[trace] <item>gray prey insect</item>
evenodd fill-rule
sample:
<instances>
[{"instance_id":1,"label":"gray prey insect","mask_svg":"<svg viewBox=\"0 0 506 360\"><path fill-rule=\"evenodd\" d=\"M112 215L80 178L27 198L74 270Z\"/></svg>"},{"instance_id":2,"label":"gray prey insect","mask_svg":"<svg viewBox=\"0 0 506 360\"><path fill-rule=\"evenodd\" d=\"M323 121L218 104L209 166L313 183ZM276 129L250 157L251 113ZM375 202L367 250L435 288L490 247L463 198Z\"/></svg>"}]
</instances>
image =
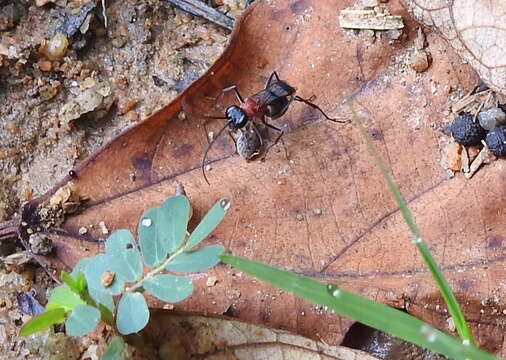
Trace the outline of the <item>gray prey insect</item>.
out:
<instances>
[{"instance_id":1,"label":"gray prey insect","mask_svg":"<svg viewBox=\"0 0 506 360\"><path fill-rule=\"evenodd\" d=\"M284 131L266 122L266 118L274 120L284 115L293 101L302 102L319 111L327 120L340 123L345 123L345 120L340 120L328 117L322 109L312 102L313 98L305 99L295 94L296 90L286 82L280 79L275 70L269 77L264 89L257 93L244 99L235 85L225 88L222 92L234 91L240 105L232 105L226 108L225 112L225 116L215 117L206 117L209 119L221 119L226 120L225 124L211 141L206 150L203 157L201 167L205 181L209 184L205 171L205 163L208 153L215 141L227 127L233 133L252 123L251 118L259 118L265 126L279 133L274 142L265 149L264 158L271 147L276 145L283 135ZM252 130L256 133L258 139L257 143L263 144L262 139L254 124ZM254 138L253 132L248 133ZM244 137L241 141L245 141L248 138Z\"/></svg>"}]
</instances>

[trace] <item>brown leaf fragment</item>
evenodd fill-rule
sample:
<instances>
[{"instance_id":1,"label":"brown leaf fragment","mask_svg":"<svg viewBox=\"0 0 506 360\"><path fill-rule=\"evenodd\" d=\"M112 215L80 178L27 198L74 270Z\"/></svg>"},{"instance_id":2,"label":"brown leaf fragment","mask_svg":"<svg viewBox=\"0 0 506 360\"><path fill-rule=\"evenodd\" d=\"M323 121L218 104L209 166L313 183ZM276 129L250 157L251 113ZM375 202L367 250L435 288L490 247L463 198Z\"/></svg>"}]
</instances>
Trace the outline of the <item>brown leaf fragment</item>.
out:
<instances>
[{"instance_id":1,"label":"brown leaf fragment","mask_svg":"<svg viewBox=\"0 0 506 360\"><path fill-rule=\"evenodd\" d=\"M443 167L451 170L456 172L461 170L462 164L461 154L463 149L461 145L455 142L451 142L444 148L442 162L443 160Z\"/></svg>"},{"instance_id":2,"label":"brown leaf fragment","mask_svg":"<svg viewBox=\"0 0 506 360\"><path fill-rule=\"evenodd\" d=\"M504 22L504 0L402 0L415 18L428 26L434 27L446 38L457 53L477 71L481 79L496 91L506 94L506 45L506 33L503 26Z\"/></svg>"}]
</instances>

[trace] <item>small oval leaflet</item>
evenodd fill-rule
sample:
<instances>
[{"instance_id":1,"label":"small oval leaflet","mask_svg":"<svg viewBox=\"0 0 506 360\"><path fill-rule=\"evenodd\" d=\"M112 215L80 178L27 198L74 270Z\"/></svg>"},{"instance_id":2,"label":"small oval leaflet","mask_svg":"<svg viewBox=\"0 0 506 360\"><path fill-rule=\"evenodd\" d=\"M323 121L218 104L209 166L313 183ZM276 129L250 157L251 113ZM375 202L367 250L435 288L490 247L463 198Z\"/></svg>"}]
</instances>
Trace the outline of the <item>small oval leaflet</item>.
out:
<instances>
[{"instance_id":1,"label":"small oval leaflet","mask_svg":"<svg viewBox=\"0 0 506 360\"><path fill-rule=\"evenodd\" d=\"M143 259L145 264L148 266L153 267L161 263L165 259L167 255L159 233L157 230L159 222L158 215L160 208L152 208L145 211L142 216L138 229L139 241ZM145 226L144 222L149 219L150 226Z\"/></svg>"},{"instance_id":2,"label":"small oval leaflet","mask_svg":"<svg viewBox=\"0 0 506 360\"><path fill-rule=\"evenodd\" d=\"M185 250L189 250L193 248L197 245L211 233L219 224L223 219L226 213L230 207L230 202L228 198L222 198L212 207L191 234L186 245L185 246Z\"/></svg>"},{"instance_id":3,"label":"small oval leaflet","mask_svg":"<svg viewBox=\"0 0 506 360\"><path fill-rule=\"evenodd\" d=\"M114 310L114 303L112 295L104 290L98 289L94 287L88 287L89 293L93 300L107 308L109 311L113 312Z\"/></svg>"},{"instance_id":4,"label":"small oval leaflet","mask_svg":"<svg viewBox=\"0 0 506 360\"><path fill-rule=\"evenodd\" d=\"M120 278L115 276L112 282L109 286L105 287L102 282L102 277L105 271L113 271L111 263L114 262L112 258L106 254L100 254L91 259L91 260L87 265L84 270L84 274L86 278L89 288L94 288L100 291L114 295L119 295L122 291L124 285L124 281Z\"/></svg>"},{"instance_id":5,"label":"small oval leaflet","mask_svg":"<svg viewBox=\"0 0 506 360\"><path fill-rule=\"evenodd\" d=\"M101 356L101 360L115 360L124 359L125 342L124 341L121 337L117 336L115 336L109 343L105 351Z\"/></svg>"},{"instance_id":6,"label":"small oval leaflet","mask_svg":"<svg viewBox=\"0 0 506 360\"><path fill-rule=\"evenodd\" d=\"M184 253L178 256L165 267L167 270L177 272L195 272L205 270L212 267L221 261L218 256L224 252L224 247L220 245L211 245L188 253Z\"/></svg>"},{"instance_id":7,"label":"small oval leaflet","mask_svg":"<svg viewBox=\"0 0 506 360\"><path fill-rule=\"evenodd\" d=\"M81 336L86 334L92 331L96 327L100 320L100 312L97 308L87 305L78 305L73 309L71 314L65 323L68 336Z\"/></svg>"},{"instance_id":8,"label":"small oval leaflet","mask_svg":"<svg viewBox=\"0 0 506 360\"><path fill-rule=\"evenodd\" d=\"M137 332L144 328L148 322L149 318L149 311L144 296L139 293L125 293L119 302L117 312L116 325L120 333L126 335Z\"/></svg>"},{"instance_id":9,"label":"small oval leaflet","mask_svg":"<svg viewBox=\"0 0 506 360\"><path fill-rule=\"evenodd\" d=\"M180 277L167 274L162 274L146 280L142 283L144 288L154 296L161 300L168 302L179 302L190 296L193 292L193 286L191 281L184 277Z\"/></svg>"},{"instance_id":10,"label":"small oval leaflet","mask_svg":"<svg viewBox=\"0 0 506 360\"><path fill-rule=\"evenodd\" d=\"M171 253L181 246L185 238L187 231L188 223L190 215L190 204L188 198L183 195L177 195L169 198L162 203L160 207L160 212L158 213L162 221L163 226L158 226L158 230L163 232L160 235L166 253Z\"/></svg>"},{"instance_id":11,"label":"small oval leaflet","mask_svg":"<svg viewBox=\"0 0 506 360\"><path fill-rule=\"evenodd\" d=\"M129 230L123 229L112 232L106 242L106 253L110 260L110 264L112 271L126 281L133 282L141 278L143 268L141 256L139 251L136 246L135 239Z\"/></svg>"}]
</instances>

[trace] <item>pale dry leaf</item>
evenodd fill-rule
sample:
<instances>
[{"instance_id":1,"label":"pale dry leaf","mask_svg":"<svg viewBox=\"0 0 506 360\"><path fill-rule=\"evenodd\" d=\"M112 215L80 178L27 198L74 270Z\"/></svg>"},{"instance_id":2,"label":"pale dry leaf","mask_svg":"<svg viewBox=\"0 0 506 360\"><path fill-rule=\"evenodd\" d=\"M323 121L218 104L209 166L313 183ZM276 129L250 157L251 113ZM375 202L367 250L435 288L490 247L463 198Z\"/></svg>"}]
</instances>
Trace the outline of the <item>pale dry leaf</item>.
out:
<instances>
[{"instance_id":1,"label":"pale dry leaf","mask_svg":"<svg viewBox=\"0 0 506 360\"><path fill-rule=\"evenodd\" d=\"M154 311L152 319L141 336L137 335L131 339L134 343L151 344L158 351L162 358L182 354L208 360L231 359L247 360L252 359L282 359L286 360L295 359L318 360L377 360L377 358L362 351L341 346L331 346L321 341L317 341L282 330L271 329L229 319L197 316L183 316L161 311ZM169 337L159 334L171 334Z\"/></svg>"},{"instance_id":2,"label":"pale dry leaf","mask_svg":"<svg viewBox=\"0 0 506 360\"><path fill-rule=\"evenodd\" d=\"M402 0L416 19L427 25L436 27L465 61L469 62L478 73L483 81L496 91L506 94L506 28L505 24L506 10L503 0Z\"/></svg>"}]
</instances>

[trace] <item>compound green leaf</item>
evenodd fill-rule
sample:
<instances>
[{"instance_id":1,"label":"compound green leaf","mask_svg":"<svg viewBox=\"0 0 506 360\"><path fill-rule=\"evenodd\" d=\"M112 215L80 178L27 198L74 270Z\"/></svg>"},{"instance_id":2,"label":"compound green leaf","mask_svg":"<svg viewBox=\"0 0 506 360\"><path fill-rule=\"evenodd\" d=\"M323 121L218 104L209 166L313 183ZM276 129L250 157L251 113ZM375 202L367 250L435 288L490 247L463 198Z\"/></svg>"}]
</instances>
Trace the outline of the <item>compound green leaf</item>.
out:
<instances>
[{"instance_id":1,"label":"compound green leaf","mask_svg":"<svg viewBox=\"0 0 506 360\"><path fill-rule=\"evenodd\" d=\"M73 309L71 314L65 323L66 327L67 334L71 336L82 336L92 331L96 327L100 320L100 311L94 307L87 305L78 305Z\"/></svg>"},{"instance_id":2,"label":"compound green leaf","mask_svg":"<svg viewBox=\"0 0 506 360\"><path fill-rule=\"evenodd\" d=\"M185 250L189 250L196 246L204 239L217 227L224 217L230 207L230 200L227 198L222 198L213 206L199 224L194 230L191 234L187 243L185 246Z\"/></svg>"},{"instance_id":3,"label":"compound green leaf","mask_svg":"<svg viewBox=\"0 0 506 360\"><path fill-rule=\"evenodd\" d=\"M117 312L116 325L119 332L125 335L138 332L144 328L148 322L149 318L149 311L144 296L139 293L126 293L119 302Z\"/></svg>"},{"instance_id":4,"label":"compound green leaf","mask_svg":"<svg viewBox=\"0 0 506 360\"><path fill-rule=\"evenodd\" d=\"M165 268L170 271L179 272L192 272L201 271L212 267L220 261L219 257L224 251L224 247L220 245L214 245L210 246L207 246L191 252L181 254L173 259Z\"/></svg>"},{"instance_id":5,"label":"compound green leaf","mask_svg":"<svg viewBox=\"0 0 506 360\"><path fill-rule=\"evenodd\" d=\"M50 296L46 305L46 311L55 309L62 308L66 311L71 311L75 307L79 305L85 304L85 303L76 292L73 291L70 287L66 285L62 285L55 288L52 292Z\"/></svg>"},{"instance_id":6,"label":"compound green leaf","mask_svg":"<svg viewBox=\"0 0 506 360\"><path fill-rule=\"evenodd\" d=\"M191 281L184 277L180 277L166 274L162 274L146 280L142 283L144 288L154 296L161 300L168 302L178 302L183 300L191 295L193 291L193 286Z\"/></svg>"},{"instance_id":7,"label":"compound green leaf","mask_svg":"<svg viewBox=\"0 0 506 360\"><path fill-rule=\"evenodd\" d=\"M22 327L20 331L20 336L27 336L32 334L43 330L55 324L62 323L65 321L65 310L62 308L58 308L56 309L48 310L26 322Z\"/></svg>"},{"instance_id":8,"label":"compound green leaf","mask_svg":"<svg viewBox=\"0 0 506 360\"><path fill-rule=\"evenodd\" d=\"M109 286L105 287L102 283L102 278L103 274L107 271L114 272L111 265L112 259L106 254L99 254L94 257L87 265L84 270L85 277L89 288L93 288L113 295L119 295L122 291L124 285L124 281L118 276L114 275L114 278Z\"/></svg>"},{"instance_id":9,"label":"compound green leaf","mask_svg":"<svg viewBox=\"0 0 506 360\"><path fill-rule=\"evenodd\" d=\"M106 242L106 254L109 258L112 271L126 281L133 282L141 278L143 267L142 260L134 238L130 231L125 229L121 229L114 232L110 235Z\"/></svg>"},{"instance_id":10,"label":"compound green leaf","mask_svg":"<svg viewBox=\"0 0 506 360\"><path fill-rule=\"evenodd\" d=\"M100 359L101 360L125 360L124 356L125 344L124 340L120 337L116 336L112 338L105 351L102 355Z\"/></svg>"}]
</instances>

